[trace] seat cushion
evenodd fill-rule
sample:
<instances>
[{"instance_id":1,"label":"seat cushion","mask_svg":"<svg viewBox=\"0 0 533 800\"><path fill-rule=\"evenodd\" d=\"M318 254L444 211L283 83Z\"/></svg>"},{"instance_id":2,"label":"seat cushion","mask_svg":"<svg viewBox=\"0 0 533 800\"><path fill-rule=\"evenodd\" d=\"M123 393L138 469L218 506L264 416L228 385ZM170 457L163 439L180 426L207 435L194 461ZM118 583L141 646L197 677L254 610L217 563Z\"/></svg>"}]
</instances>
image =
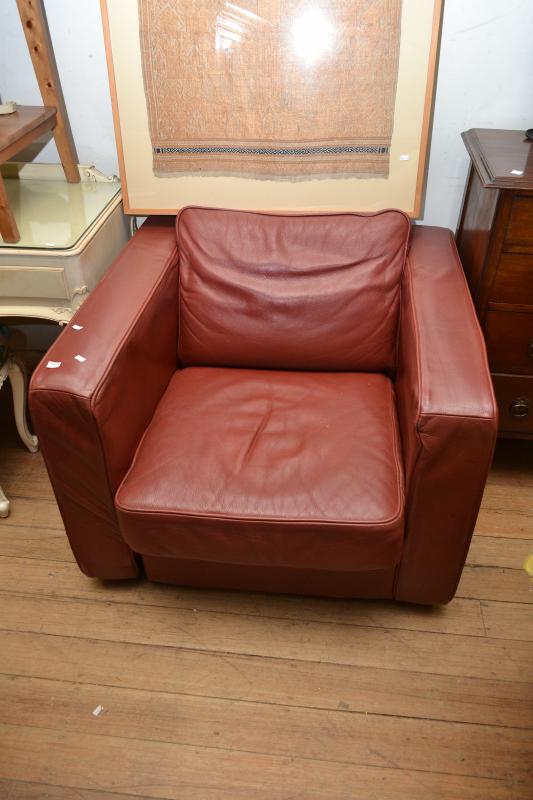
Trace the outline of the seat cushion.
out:
<instances>
[{"instance_id":1,"label":"seat cushion","mask_svg":"<svg viewBox=\"0 0 533 800\"><path fill-rule=\"evenodd\" d=\"M393 389L390 379L378 374L310 373L210 368L186 368L175 374L138 449L130 470L118 490L116 502L123 537L140 554L224 563L337 570L382 569L398 562L402 550L404 493Z\"/></svg>"},{"instance_id":2,"label":"seat cushion","mask_svg":"<svg viewBox=\"0 0 533 800\"><path fill-rule=\"evenodd\" d=\"M391 371L395 368L400 286L411 224L403 212L391 210L368 214L345 213L331 214L286 215L204 208L186 208L177 217L177 237L180 256L179 329L178 355L181 365L193 365L305 370Z\"/></svg>"}]
</instances>

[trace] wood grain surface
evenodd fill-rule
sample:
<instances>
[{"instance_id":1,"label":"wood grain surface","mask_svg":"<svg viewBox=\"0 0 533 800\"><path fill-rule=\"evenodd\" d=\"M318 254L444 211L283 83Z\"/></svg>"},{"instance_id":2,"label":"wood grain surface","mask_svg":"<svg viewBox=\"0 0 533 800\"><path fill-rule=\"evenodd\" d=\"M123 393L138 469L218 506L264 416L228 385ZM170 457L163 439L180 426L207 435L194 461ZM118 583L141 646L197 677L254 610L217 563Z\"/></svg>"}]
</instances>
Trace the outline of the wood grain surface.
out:
<instances>
[{"instance_id":1,"label":"wood grain surface","mask_svg":"<svg viewBox=\"0 0 533 800\"><path fill-rule=\"evenodd\" d=\"M451 800L525 800L531 797L533 753L533 591L522 564L533 545L533 448L525 441L500 442L457 598L446 607L428 608L383 602L333 600L192 589L133 581L104 583L81 575L70 552L40 454L31 455L19 444L2 408L5 433L0 454L0 482L11 501L11 516L0 523L0 797L10 800L125 800L144 798L191 800ZM98 704L105 708L97 718L91 713Z\"/></svg>"}]
</instances>

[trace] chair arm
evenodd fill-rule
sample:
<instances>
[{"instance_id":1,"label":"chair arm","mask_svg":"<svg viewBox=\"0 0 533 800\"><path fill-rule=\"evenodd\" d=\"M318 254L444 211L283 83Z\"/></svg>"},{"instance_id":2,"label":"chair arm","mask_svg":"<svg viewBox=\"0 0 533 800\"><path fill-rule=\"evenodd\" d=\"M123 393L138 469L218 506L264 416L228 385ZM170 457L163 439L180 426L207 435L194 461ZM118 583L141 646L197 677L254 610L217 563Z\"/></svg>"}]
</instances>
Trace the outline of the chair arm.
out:
<instances>
[{"instance_id":1,"label":"chair arm","mask_svg":"<svg viewBox=\"0 0 533 800\"><path fill-rule=\"evenodd\" d=\"M483 339L451 232L445 229L415 226L403 278L396 391L406 479L406 537L403 556L396 575L395 596L401 600L426 603L444 603L453 597L464 565L492 458L497 432L497 412Z\"/></svg>"},{"instance_id":2,"label":"chair arm","mask_svg":"<svg viewBox=\"0 0 533 800\"><path fill-rule=\"evenodd\" d=\"M30 410L56 497L73 551L82 570L89 576L104 578L134 577L138 571L134 555L121 537L114 505L115 492L130 464L139 441L177 365L177 327L178 305L177 250L173 219L154 219L146 222L125 247L97 286L52 346L33 375L30 388ZM61 365L51 369L50 362Z\"/></svg>"}]
</instances>

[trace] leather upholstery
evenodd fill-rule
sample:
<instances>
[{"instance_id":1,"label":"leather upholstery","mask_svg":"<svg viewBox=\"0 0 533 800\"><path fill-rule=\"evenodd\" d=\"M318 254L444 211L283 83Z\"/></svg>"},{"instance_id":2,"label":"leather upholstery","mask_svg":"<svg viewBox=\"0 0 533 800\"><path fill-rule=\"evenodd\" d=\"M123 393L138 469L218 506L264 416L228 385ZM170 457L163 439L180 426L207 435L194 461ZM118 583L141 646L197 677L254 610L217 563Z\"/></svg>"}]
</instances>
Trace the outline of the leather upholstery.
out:
<instances>
[{"instance_id":1,"label":"leather upholstery","mask_svg":"<svg viewBox=\"0 0 533 800\"><path fill-rule=\"evenodd\" d=\"M288 567L244 565L152 556L143 556L143 563L147 577L154 581L189 586L224 589L234 589L291 594L321 595L331 597L358 597L370 599L393 599L395 566L380 570L360 570L352 571L344 570L308 569Z\"/></svg>"},{"instance_id":2,"label":"leather upholstery","mask_svg":"<svg viewBox=\"0 0 533 800\"><path fill-rule=\"evenodd\" d=\"M132 578L140 566L154 579L188 584L398 599L424 603L445 603L455 592L475 522L496 436L496 410L482 338L450 232L418 226L413 229L404 271L400 270L406 221L402 214L301 216L286 218L273 215L188 209L179 220L180 253L173 220L151 220L142 227L76 315L53 346L32 378L30 407L65 526L79 565L89 575L105 578ZM47 369L47 361L62 362L58 369ZM379 237L372 226L383 225Z\"/></svg>"},{"instance_id":3,"label":"leather upholstery","mask_svg":"<svg viewBox=\"0 0 533 800\"><path fill-rule=\"evenodd\" d=\"M403 478L393 388L389 379L380 374L284 372L210 368L187 368L177 372L168 387L116 497L123 536L132 549L142 554L239 564L287 566L331 570L372 570L396 565L401 553L403 534Z\"/></svg>"},{"instance_id":4,"label":"leather upholstery","mask_svg":"<svg viewBox=\"0 0 533 800\"><path fill-rule=\"evenodd\" d=\"M173 224L166 220L154 220L144 224L57 339L32 377L30 389L30 406L33 422L39 433L40 444L69 539L80 568L89 576L105 578L128 578L138 574L137 562L118 529L114 498L116 490L130 464L139 441L152 416L156 406L176 368L175 344L177 335L177 252ZM56 370L45 367L49 361L62 363ZM86 359L83 363L75 359L76 354Z\"/></svg>"},{"instance_id":5,"label":"leather upholstery","mask_svg":"<svg viewBox=\"0 0 533 800\"><path fill-rule=\"evenodd\" d=\"M179 357L181 364L307 370L392 371L395 365L400 286L410 227L408 218L401 212L392 210L369 214L296 215L290 216L212 209L187 208L177 218L177 235L180 254L180 318Z\"/></svg>"},{"instance_id":6,"label":"leather upholstery","mask_svg":"<svg viewBox=\"0 0 533 800\"><path fill-rule=\"evenodd\" d=\"M484 343L454 241L450 231L418 225L414 230L403 282L398 374L396 385L408 490L408 508L405 549L396 580L395 597L420 602L448 602L454 595L466 557L493 454L497 431L497 409L489 373Z\"/></svg>"}]
</instances>

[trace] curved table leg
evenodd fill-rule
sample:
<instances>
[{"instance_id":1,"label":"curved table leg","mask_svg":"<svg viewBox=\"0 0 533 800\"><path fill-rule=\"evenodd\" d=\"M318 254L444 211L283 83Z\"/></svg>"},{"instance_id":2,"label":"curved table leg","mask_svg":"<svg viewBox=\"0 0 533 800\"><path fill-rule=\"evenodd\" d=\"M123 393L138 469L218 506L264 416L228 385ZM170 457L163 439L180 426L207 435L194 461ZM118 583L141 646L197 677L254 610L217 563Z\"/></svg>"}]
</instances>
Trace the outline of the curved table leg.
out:
<instances>
[{"instance_id":1,"label":"curved table leg","mask_svg":"<svg viewBox=\"0 0 533 800\"><path fill-rule=\"evenodd\" d=\"M14 413L17 430L21 439L30 452L38 452L38 440L36 436L31 434L27 425L26 414L26 385L27 381L25 368L23 363L17 358L10 356L8 360L8 368L7 370L12 389Z\"/></svg>"},{"instance_id":2,"label":"curved table leg","mask_svg":"<svg viewBox=\"0 0 533 800\"><path fill-rule=\"evenodd\" d=\"M0 486L0 518L6 518L9 514L9 510L10 506L9 502ZM0 389L2 388L3 384L7 377L8 373L7 361L0 365Z\"/></svg>"},{"instance_id":3,"label":"curved table leg","mask_svg":"<svg viewBox=\"0 0 533 800\"><path fill-rule=\"evenodd\" d=\"M9 514L10 505L9 501L6 497L0 486L0 518L6 518Z\"/></svg>"}]
</instances>

